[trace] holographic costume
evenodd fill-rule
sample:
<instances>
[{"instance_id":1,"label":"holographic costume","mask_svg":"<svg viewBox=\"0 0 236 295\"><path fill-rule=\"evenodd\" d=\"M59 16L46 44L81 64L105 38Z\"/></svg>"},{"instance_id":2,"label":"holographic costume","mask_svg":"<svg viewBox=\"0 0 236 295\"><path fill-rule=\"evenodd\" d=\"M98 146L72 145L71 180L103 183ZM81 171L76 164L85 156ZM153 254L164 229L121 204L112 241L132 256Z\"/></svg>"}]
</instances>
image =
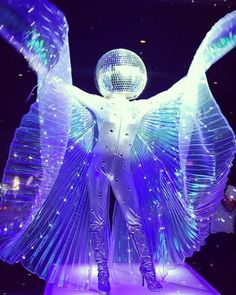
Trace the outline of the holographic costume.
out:
<instances>
[{"instance_id":1,"label":"holographic costume","mask_svg":"<svg viewBox=\"0 0 236 295\"><path fill-rule=\"evenodd\" d=\"M89 94L72 85L70 60L68 46L68 27L64 16L54 5L47 1L0 0L0 34L23 55L38 75L38 86L37 100L31 107L29 113L24 116L12 142L2 182L4 189L1 196L0 243L0 258L9 263L21 261L26 268L52 283L89 288L93 264L97 262L99 273L99 290L109 294L108 259L111 270L114 263L127 263L130 267L137 261L141 262L140 270L146 279L150 290L157 290L161 288L155 277L152 261L166 265L182 262L202 245L208 233L211 216L218 206L235 151L235 137L211 94L205 73L211 65L236 46L236 12L232 12L216 23L206 36L196 53L186 76L168 90L147 100L128 101L134 99L137 87L140 93L145 85L141 79L134 89L123 88L123 77L129 72L126 85L133 85L132 77L138 73L138 77L143 77L142 67L132 64L132 53L125 50L114 50L107 55L110 60L99 71L98 87L102 94L104 89L110 90L102 97ZM113 217L112 232L108 221L109 185L113 190L117 200ZM101 80L107 82L104 87L100 85Z\"/></svg>"}]
</instances>

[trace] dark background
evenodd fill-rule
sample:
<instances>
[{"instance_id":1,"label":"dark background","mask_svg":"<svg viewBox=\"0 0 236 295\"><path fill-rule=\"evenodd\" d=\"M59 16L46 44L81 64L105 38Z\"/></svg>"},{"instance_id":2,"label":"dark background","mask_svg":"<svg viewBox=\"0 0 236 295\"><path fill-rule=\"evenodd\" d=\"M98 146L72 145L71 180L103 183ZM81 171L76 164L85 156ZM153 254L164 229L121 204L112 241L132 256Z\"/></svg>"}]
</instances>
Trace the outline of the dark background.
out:
<instances>
[{"instance_id":1,"label":"dark background","mask_svg":"<svg viewBox=\"0 0 236 295\"><path fill-rule=\"evenodd\" d=\"M70 46L74 84L86 91L93 93L97 93L94 82L94 70L97 62L101 55L114 48L127 48L139 54L147 67L148 75L148 82L146 88L141 97L146 98L167 89L185 75L193 57L204 36L214 23L227 13L236 9L236 0L201 0L197 1L185 0L174 1L154 0L100 0L66 1L54 0L53 2L63 11L67 18L70 28ZM28 67L23 57L4 41L0 38L0 67L1 71L0 88L1 103L0 114L0 163L2 172L7 156L10 143L15 129L19 124L23 114L27 112L30 105L35 99L34 95L27 101L32 88L37 84L35 75ZM236 294L236 248L235 235L222 233L209 236L205 247L187 261L199 272L216 288L223 294ZM222 111L235 131L236 127L236 81L235 77L236 61L236 50L234 49L210 69L207 74L211 89ZM20 266L11 266L0 263L0 294L43 294L44 282L27 272ZM233 166L229 178L229 183L236 186L236 167ZM144 39L146 43L139 42Z\"/></svg>"}]
</instances>

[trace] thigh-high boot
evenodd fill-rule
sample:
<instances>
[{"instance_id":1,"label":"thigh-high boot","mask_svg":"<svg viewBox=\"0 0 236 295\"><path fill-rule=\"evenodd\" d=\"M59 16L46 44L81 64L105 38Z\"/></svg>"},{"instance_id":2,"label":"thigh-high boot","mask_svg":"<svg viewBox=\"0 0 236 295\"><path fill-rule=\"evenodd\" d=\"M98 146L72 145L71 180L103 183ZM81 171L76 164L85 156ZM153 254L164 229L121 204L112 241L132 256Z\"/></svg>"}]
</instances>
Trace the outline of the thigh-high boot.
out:
<instances>
[{"instance_id":1,"label":"thigh-high boot","mask_svg":"<svg viewBox=\"0 0 236 295\"><path fill-rule=\"evenodd\" d=\"M107 295L110 294L109 272L108 267L108 245L107 234L105 231L104 226L92 225L90 225L91 240L95 258L97 264L98 272L98 287L99 293L103 295Z\"/></svg>"},{"instance_id":2,"label":"thigh-high boot","mask_svg":"<svg viewBox=\"0 0 236 295\"><path fill-rule=\"evenodd\" d=\"M144 278L146 281L148 290L156 292L162 291L162 286L156 277L152 259L152 255L150 249L147 238L142 225L128 225L128 227L129 233L134 245L140 260L141 264L140 269L139 267L140 273L141 271L143 286L144 284Z\"/></svg>"}]
</instances>

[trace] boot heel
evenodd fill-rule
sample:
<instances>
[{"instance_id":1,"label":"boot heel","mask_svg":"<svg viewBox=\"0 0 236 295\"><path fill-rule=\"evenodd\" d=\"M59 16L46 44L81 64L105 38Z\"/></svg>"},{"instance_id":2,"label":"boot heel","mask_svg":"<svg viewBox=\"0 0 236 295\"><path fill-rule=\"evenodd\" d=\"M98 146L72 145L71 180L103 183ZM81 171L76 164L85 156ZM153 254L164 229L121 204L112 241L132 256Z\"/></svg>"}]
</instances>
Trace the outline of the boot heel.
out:
<instances>
[{"instance_id":1,"label":"boot heel","mask_svg":"<svg viewBox=\"0 0 236 295\"><path fill-rule=\"evenodd\" d=\"M145 285L144 275L142 274L141 273L142 279L142 287L146 286Z\"/></svg>"},{"instance_id":2,"label":"boot heel","mask_svg":"<svg viewBox=\"0 0 236 295\"><path fill-rule=\"evenodd\" d=\"M142 283L142 287L145 287L145 278L144 273L142 268L142 264L141 263L139 270L141 275Z\"/></svg>"}]
</instances>

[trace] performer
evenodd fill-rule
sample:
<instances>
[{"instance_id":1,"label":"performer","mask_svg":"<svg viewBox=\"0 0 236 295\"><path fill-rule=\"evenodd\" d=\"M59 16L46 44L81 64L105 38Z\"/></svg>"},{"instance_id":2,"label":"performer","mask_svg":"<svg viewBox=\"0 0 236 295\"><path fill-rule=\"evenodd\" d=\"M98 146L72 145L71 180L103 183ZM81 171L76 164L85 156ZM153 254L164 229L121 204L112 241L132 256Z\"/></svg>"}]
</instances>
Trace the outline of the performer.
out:
<instances>
[{"instance_id":1,"label":"performer","mask_svg":"<svg viewBox=\"0 0 236 295\"><path fill-rule=\"evenodd\" d=\"M20 126L15 133L4 172L3 186L8 188L2 196L1 205L0 240L0 258L9 263L22 262L25 267L50 282L60 285L71 285L89 288L94 258L98 267L98 289L103 294L110 294L108 263L108 251L110 256L110 270L115 262L126 262L130 265L138 260L142 263L140 269L150 291L159 291L163 288L156 278L153 263L181 263L203 244L208 233L211 216L218 206L235 151L234 135L211 94L205 74L209 67L235 46L236 12L229 13L211 29L201 44L185 77L168 90L147 100L131 101L140 95L146 83L146 71L141 59L131 52L123 49L113 50L103 56L97 66L97 86L103 97L89 94L72 85L68 43L68 28L64 15L52 4L45 0L12 1L0 0L0 34L25 56L31 66L38 74L38 87L37 100L23 118ZM108 219L109 197L109 186L111 186L118 201L114 212L111 237ZM74 274L79 268L79 275Z\"/></svg>"}]
</instances>

